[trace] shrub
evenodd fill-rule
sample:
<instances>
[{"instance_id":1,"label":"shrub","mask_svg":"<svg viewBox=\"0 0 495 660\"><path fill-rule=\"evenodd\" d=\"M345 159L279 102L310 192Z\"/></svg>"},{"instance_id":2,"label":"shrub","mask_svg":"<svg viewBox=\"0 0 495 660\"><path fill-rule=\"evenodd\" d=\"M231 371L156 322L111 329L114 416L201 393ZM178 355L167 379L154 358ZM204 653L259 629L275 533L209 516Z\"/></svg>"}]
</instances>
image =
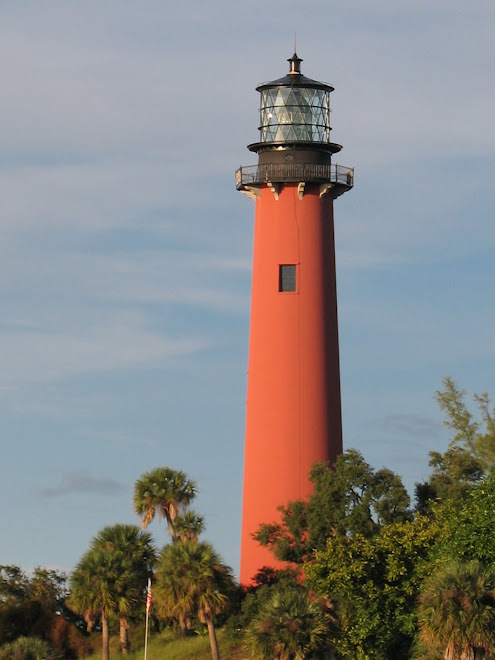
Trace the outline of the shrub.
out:
<instances>
[{"instance_id":1,"label":"shrub","mask_svg":"<svg viewBox=\"0 0 495 660\"><path fill-rule=\"evenodd\" d=\"M60 656L58 656L48 643L37 638L29 637L20 637L13 642L3 645L0 649L0 660L59 660Z\"/></svg>"}]
</instances>

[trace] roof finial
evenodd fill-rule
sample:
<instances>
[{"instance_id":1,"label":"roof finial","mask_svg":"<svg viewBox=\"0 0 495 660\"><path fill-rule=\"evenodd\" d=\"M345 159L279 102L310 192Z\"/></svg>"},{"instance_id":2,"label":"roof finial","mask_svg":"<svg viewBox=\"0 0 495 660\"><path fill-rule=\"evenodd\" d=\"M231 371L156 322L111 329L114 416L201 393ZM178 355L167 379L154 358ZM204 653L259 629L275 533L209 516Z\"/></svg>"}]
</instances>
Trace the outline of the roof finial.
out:
<instances>
[{"instance_id":1,"label":"roof finial","mask_svg":"<svg viewBox=\"0 0 495 660\"><path fill-rule=\"evenodd\" d=\"M290 68L289 75L294 75L301 74L300 64L303 60L297 56L296 47L296 33L294 36L294 53L292 57L287 60L290 64Z\"/></svg>"}]
</instances>

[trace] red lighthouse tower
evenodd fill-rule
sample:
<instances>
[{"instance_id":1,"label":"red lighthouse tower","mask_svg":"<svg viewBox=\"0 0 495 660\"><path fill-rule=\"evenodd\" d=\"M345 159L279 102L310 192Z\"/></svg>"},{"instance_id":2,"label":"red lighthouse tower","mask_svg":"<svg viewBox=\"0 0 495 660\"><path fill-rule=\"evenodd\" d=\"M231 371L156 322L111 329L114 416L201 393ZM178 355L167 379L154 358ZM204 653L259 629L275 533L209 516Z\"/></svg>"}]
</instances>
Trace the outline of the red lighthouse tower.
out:
<instances>
[{"instance_id":1,"label":"red lighthouse tower","mask_svg":"<svg viewBox=\"0 0 495 660\"><path fill-rule=\"evenodd\" d=\"M260 141L247 147L258 155L257 166L241 167L236 173L236 188L254 199L256 204L247 400L240 582L247 585L261 567L278 565L270 553L251 538L262 523L277 521L279 517L277 506L310 495L309 470L315 461L333 462L342 449L342 434L333 213L333 200L353 186L353 170L332 163L332 156L342 148L330 140L330 85L310 79L301 73L301 59L294 53L287 76L260 85Z\"/></svg>"}]
</instances>

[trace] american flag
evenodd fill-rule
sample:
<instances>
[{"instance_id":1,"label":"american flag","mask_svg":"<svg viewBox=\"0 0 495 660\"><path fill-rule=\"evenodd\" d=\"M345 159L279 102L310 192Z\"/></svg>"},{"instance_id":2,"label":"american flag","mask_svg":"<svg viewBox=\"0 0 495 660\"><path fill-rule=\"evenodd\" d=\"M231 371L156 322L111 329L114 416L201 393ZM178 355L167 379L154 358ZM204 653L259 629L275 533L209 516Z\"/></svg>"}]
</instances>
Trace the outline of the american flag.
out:
<instances>
[{"instance_id":1,"label":"american flag","mask_svg":"<svg viewBox=\"0 0 495 660\"><path fill-rule=\"evenodd\" d=\"M152 602L151 581L148 582L148 583L146 599L146 613L149 614L151 610Z\"/></svg>"}]
</instances>

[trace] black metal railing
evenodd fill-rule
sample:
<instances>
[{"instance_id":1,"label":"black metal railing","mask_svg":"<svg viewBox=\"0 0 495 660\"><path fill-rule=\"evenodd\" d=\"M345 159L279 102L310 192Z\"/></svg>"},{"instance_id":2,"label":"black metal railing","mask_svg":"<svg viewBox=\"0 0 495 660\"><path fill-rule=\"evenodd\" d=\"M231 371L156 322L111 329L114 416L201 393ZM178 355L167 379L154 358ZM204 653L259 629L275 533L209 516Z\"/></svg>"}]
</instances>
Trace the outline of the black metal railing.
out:
<instances>
[{"instance_id":1,"label":"black metal railing","mask_svg":"<svg viewBox=\"0 0 495 660\"><path fill-rule=\"evenodd\" d=\"M336 183L351 188L354 180L354 169L334 164L292 163L274 163L242 167L236 171L236 186L238 190L246 186L258 186L268 182L304 182L327 183Z\"/></svg>"}]
</instances>

